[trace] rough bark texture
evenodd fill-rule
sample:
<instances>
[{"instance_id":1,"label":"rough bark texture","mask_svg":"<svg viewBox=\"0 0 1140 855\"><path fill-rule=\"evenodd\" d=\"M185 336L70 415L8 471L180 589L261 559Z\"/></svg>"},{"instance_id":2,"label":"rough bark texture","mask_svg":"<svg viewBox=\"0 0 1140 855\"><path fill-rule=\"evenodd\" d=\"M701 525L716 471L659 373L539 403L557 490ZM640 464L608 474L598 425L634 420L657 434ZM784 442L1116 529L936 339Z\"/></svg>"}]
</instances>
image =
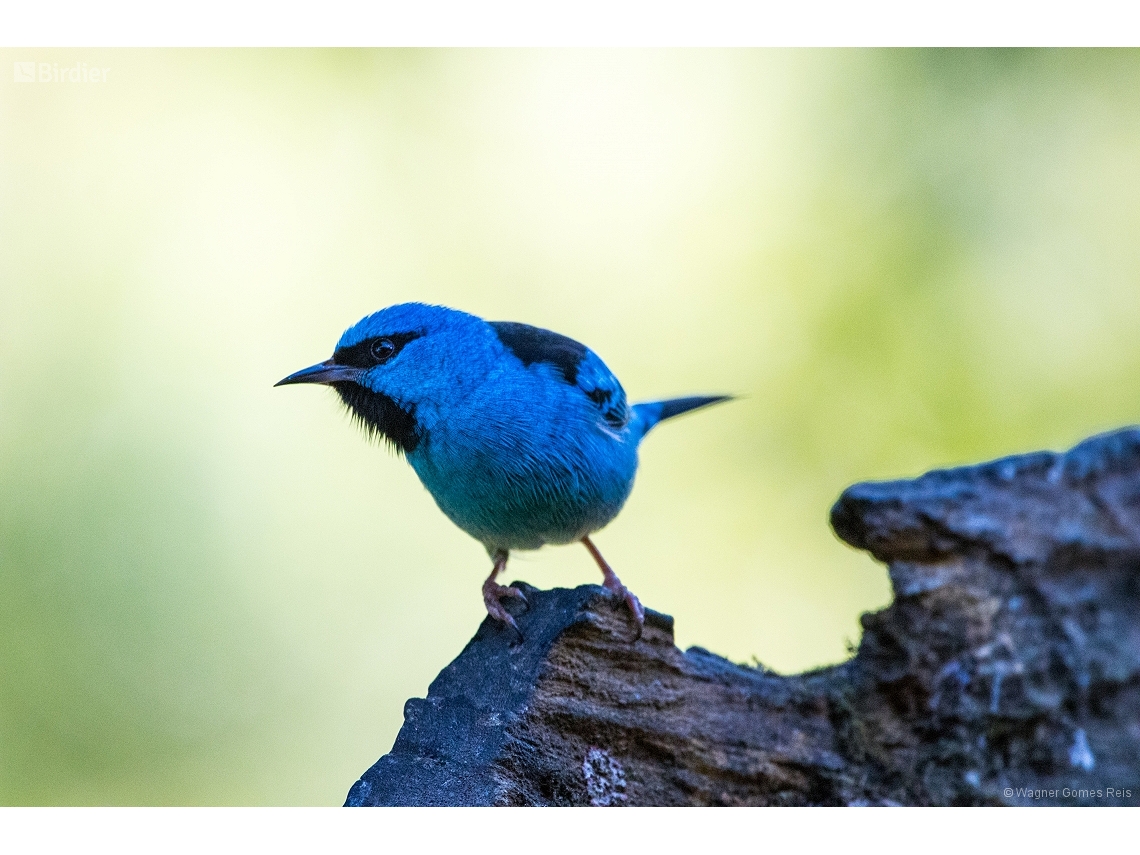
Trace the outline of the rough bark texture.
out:
<instances>
[{"instance_id":1,"label":"rough bark texture","mask_svg":"<svg viewBox=\"0 0 1140 855\"><path fill-rule=\"evenodd\" d=\"M856 657L840 666L785 677L730 662L697 647L682 652L673 645L671 617L650 612L642 639L631 645L629 615L598 586L542 591L522 584L531 605L514 610L526 642L487 619L460 655L432 682L426 699L410 699L396 744L350 790L347 805L1140 804L1140 428L1090 438L1066 454L1043 452L924 475L916 480L853 485L830 512L838 536L888 563L895 599L888 609L863 616L864 635Z\"/></svg>"}]
</instances>

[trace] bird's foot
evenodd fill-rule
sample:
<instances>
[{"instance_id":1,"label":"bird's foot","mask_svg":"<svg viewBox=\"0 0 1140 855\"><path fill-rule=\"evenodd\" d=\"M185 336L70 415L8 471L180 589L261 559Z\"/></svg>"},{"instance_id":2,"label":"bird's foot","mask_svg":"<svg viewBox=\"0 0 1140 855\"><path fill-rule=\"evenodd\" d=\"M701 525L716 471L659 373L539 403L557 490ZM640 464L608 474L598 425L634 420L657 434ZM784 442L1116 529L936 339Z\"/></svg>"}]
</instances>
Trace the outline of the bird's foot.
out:
<instances>
[{"instance_id":1,"label":"bird's foot","mask_svg":"<svg viewBox=\"0 0 1140 855\"><path fill-rule=\"evenodd\" d=\"M500 585L494 582L492 578L488 578L483 584L483 596L486 609L489 615L496 620L511 627L522 640L522 635L513 616L507 611L500 601L504 598L511 598L518 599L527 604L526 598L522 591L516 588Z\"/></svg>"},{"instance_id":2,"label":"bird's foot","mask_svg":"<svg viewBox=\"0 0 1140 855\"><path fill-rule=\"evenodd\" d=\"M618 599L622 600L628 607L636 624L636 628L633 642L641 638L645 621L645 610L638 597L621 582L616 575L611 573L603 582L603 587Z\"/></svg>"},{"instance_id":3,"label":"bird's foot","mask_svg":"<svg viewBox=\"0 0 1140 855\"><path fill-rule=\"evenodd\" d=\"M645 610L637 597L624 585L593 543L589 536L585 536L581 541L586 547L598 565L603 575L603 587L617 598L624 601L629 608L636 625L635 633L630 642L636 642L642 635L645 619Z\"/></svg>"}]
</instances>

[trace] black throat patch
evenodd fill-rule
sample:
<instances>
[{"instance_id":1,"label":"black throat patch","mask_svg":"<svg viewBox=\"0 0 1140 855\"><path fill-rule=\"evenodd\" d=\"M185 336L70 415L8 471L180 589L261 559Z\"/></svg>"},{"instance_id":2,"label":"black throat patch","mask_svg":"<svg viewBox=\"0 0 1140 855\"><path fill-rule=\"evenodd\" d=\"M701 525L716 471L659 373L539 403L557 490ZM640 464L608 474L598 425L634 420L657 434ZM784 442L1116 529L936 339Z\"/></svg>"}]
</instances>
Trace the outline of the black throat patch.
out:
<instances>
[{"instance_id":1,"label":"black throat patch","mask_svg":"<svg viewBox=\"0 0 1140 855\"><path fill-rule=\"evenodd\" d=\"M405 409L388 396L381 393L374 392L354 382L332 382L332 384L351 413L369 435L380 435L400 451L406 454L412 452L418 445L421 439L413 408Z\"/></svg>"},{"instance_id":2,"label":"black throat patch","mask_svg":"<svg viewBox=\"0 0 1140 855\"><path fill-rule=\"evenodd\" d=\"M579 365L588 351L586 346L558 333L524 324L511 322L489 322L503 345L527 366L536 363L546 363L555 366L569 385L576 384Z\"/></svg>"}]
</instances>

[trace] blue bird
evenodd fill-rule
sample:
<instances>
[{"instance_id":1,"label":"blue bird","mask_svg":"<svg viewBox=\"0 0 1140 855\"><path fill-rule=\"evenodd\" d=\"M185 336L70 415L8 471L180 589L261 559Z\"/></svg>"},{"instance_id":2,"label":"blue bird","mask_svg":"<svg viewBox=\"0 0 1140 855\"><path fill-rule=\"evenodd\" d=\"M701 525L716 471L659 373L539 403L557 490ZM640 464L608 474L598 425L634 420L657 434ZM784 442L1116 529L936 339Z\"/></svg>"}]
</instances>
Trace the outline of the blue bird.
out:
<instances>
[{"instance_id":1,"label":"blue bird","mask_svg":"<svg viewBox=\"0 0 1140 855\"><path fill-rule=\"evenodd\" d=\"M547 544L583 543L603 572L603 586L628 605L640 634L645 612L638 598L624 586L589 537L616 517L632 490L641 440L659 421L730 398L724 395L681 398L629 406L622 386L594 351L565 335L519 323L486 321L471 314L439 306L405 302L369 315L343 333L331 359L292 374L274 385L309 383L331 385L368 434L382 436L404 456L446 516L486 547L494 565L482 588L488 615L518 631L517 625L500 600L508 596L526 601L522 591L496 583L512 550L531 550Z\"/></svg>"}]
</instances>

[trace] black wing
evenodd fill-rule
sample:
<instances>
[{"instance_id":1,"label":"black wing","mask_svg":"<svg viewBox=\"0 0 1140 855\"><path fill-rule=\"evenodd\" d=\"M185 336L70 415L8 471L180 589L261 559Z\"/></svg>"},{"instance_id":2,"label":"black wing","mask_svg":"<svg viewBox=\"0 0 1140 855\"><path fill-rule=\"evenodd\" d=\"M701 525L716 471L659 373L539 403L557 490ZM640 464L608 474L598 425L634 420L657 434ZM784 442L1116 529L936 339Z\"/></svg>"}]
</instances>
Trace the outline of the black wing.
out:
<instances>
[{"instance_id":1,"label":"black wing","mask_svg":"<svg viewBox=\"0 0 1140 855\"><path fill-rule=\"evenodd\" d=\"M621 428L629 421L630 413L625 394L620 384L599 357L582 344L561 334L524 324L511 322L490 322L502 344L527 366L537 363L546 363L556 368L567 383L578 387L598 408L603 418L611 427Z\"/></svg>"}]
</instances>

